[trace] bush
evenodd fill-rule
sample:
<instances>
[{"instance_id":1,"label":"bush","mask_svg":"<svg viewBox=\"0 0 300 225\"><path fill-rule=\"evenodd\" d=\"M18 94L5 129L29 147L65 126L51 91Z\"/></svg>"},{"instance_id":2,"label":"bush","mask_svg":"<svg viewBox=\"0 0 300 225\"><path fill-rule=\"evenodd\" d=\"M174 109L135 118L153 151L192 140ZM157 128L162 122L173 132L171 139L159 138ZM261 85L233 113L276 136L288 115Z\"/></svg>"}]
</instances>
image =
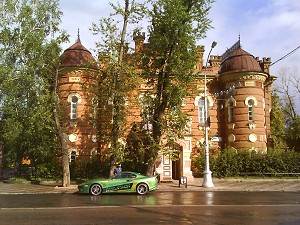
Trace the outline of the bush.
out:
<instances>
[{"instance_id":1,"label":"bush","mask_svg":"<svg viewBox=\"0 0 300 225\"><path fill-rule=\"evenodd\" d=\"M216 159L214 164L212 168L216 169L215 170L214 172L216 176L221 177L227 177L236 175L241 169L241 158L239 154L237 153L236 149L232 148L226 148Z\"/></svg>"},{"instance_id":2,"label":"bush","mask_svg":"<svg viewBox=\"0 0 300 225\"><path fill-rule=\"evenodd\" d=\"M88 160L75 161L70 164L70 168L71 180L75 180L82 179L84 180L89 179L100 177L106 177L109 172L110 166L109 162L105 162L101 161L98 157L93 157L92 159Z\"/></svg>"},{"instance_id":3,"label":"bush","mask_svg":"<svg viewBox=\"0 0 300 225\"><path fill-rule=\"evenodd\" d=\"M210 154L210 167L215 177L224 177L256 175L277 174L300 173L300 153L291 150L273 149L269 149L267 154L261 154L254 151L249 152L239 153L236 149L228 147L223 150L216 155L214 154ZM202 153L197 153L193 159L193 164L197 172L203 173L205 169L205 155Z\"/></svg>"}]
</instances>

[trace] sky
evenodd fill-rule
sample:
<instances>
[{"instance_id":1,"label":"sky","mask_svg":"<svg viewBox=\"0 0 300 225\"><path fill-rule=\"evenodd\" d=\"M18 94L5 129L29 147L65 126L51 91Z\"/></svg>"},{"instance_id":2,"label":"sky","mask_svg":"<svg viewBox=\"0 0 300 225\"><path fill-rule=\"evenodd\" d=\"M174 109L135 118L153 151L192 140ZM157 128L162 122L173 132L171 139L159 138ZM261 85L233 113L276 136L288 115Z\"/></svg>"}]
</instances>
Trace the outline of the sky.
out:
<instances>
[{"instance_id":1,"label":"sky","mask_svg":"<svg viewBox=\"0 0 300 225\"><path fill-rule=\"evenodd\" d=\"M207 32L206 37L199 41L199 45L204 45L208 52L213 41L217 41L217 45L213 50L211 55L221 55L236 42L240 39L242 47L244 50L261 59L264 57L270 57L273 63L300 46L300 0L216 0L212 5L209 15L213 28ZM98 36L93 35L89 29L92 27L92 23L98 23L99 19L103 17L107 17L111 11L110 2L119 2L123 5L123 0L60 0L60 9L63 13L61 28L67 31L70 36L70 42L61 47L65 49L72 45L77 39L77 32L79 27L81 43L89 50L95 49L95 42L100 40ZM288 69L292 71L300 71L300 49L285 59L279 61L270 67L270 73L275 76L280 77L283 69ZM298 105L300 105L300 99L298 98ZM146 26L144 31L147 32Z\"/></svg>"}]
</instances>

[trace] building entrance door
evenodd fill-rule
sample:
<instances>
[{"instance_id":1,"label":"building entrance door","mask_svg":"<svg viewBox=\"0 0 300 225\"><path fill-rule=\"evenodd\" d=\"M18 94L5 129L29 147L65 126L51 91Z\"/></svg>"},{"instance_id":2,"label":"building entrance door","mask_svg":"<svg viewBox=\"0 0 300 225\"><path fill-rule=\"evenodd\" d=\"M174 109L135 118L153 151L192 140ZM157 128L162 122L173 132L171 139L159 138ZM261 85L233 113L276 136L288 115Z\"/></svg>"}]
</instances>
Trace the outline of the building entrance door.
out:
<instances>
[{"instance_id":1,"label":"building entrance door","mask_svg":"<svg viewBox=\"0 0 300 225\"><path fill-rule=\"evenodd\" d=\"M176 149L178 153L178 159L172 161L172 179L177 180L182 176L182 165L183 167L182 159L183 149L182 151L182 146L177 146L177 149Z\"/></svg>"}]
</instances>

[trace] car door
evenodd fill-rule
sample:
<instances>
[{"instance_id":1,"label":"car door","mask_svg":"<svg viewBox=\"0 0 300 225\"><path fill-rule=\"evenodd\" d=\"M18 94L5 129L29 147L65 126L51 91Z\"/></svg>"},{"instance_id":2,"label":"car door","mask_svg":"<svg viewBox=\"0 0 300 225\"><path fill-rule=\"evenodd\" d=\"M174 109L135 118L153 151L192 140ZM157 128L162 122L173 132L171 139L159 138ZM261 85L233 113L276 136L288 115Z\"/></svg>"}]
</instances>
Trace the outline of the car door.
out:
<instances>
[{"instance_id":1,"label":"car door","mask_svg":"<svg viewBox=\"0 0 300 225\"><path fill-rule=\"evenodd\" d=\"M131 188L133 184L132 178L132 174L131 173L124 172L117 174L111 178L109 188L108 186L107 191L125 191L131 189Z\"/></svg>"},{"instance_id":2,"label":"car door","mask_svg":"<svg viewBox=\"0 0 300 225\"><path fill-rule=\"evenodd\" d=\"M122 172L120 175L120 177L116 178L116 182L119 184L117 184L118 186L118 190L116 191L123 191L130 190L133 185L133 181L132 174L128 172Z\"/></svg>"}]
</instances>

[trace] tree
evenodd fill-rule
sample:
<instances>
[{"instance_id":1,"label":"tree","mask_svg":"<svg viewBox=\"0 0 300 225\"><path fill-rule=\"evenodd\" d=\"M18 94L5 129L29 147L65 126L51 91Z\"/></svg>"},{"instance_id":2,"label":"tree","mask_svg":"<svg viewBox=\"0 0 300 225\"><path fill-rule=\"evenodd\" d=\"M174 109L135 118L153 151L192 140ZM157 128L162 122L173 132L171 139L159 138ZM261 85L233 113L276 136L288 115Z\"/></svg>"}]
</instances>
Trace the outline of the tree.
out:
<instances>
[{"instance_id":1,"label":"tree","mask_svg":"<svg viewBox=\"0 0 300 225\"><path fill-rule=\"evenodd\" d=\"M300 152L300 116L296 116L294 119L289 125L286 129L286 140L287 144L290 149L293 149L299 152Z\"/></svg>"},{"instance_id":2,"label":"tree","mask_svg":"<svg viewBox=\"0 0 300 225\"><path fill-rule=\"evenodd\" d=\"M295 102L296 97L300 95L300 89L299 91L300 82L299 75L297 70L292 71L288 69L282 69L279 74L280 79L276 86L277 89L279 94L283 100L283 106L287 121L291 121L292 119L296 117L297 113Z\"/></svg>"},{"instance_id":3,"label":"tree","mask_svg":"<svg viewBox=\"0 0 300 225\"><path fill-rule=\"evenodd\" d=\"M54 162L58 143L53 115L53 85L55 82L55 73L58 62L58 57L61 50L59 45L67 39L66 35L58 27L62 14L58 9L58 2L49 0L0 0L1 9L0 32L0 86L1 94L0 99L2 128L1 133L1 137L4 141L5 149L5 158L9 164L21 165L23 159L29 159L31 164L37 168L42 165L49 165L49 162Z\"/></svg>"},{"instance_id":4,"label":"tree","mask_svg":"<svg viewBox=\"0 0 300 225\"><path fill-rule=\"evenodd\" d=\"M285 116L283 110L280 105L280 99L275 89L272 93L272 109L270 115L270 123L271 135L273 142L274 148L281 149L285 149L286 146L285 141Z\"/></svg>"},{"instance_id":5,"label":"tree","mask_svg":"<svg viewBox=\"0 0 300 225\"><path fill-rule=\"evenodd\" d=\"M182 100L187 96L187 90L194 77L194 68L195 64L198 59L196 42L205 36L206 31L210 28L210 21L207 17L212 0L152 0L152 8L148 11L151 23L148 28L149 34L149 44L143 53L145 61L143 69L143 78L147 80L148 84L153 87L152 94L153 98L149 98L148 106L151 106L153 114L151 119L152 129L151 135L152 145L147 172L149 174L153 174L154 163L157 157L159 151L172 149L177 139L182 137L184 128L186 124L186 116L181 110Z\"/></svg>"},{"instance_id":6,"label":"tree","mask_svg":"<svg viewBox=\"0 0 300 225\"><path fill-rule=\"evenodd\" d=\"M299 151L300 146L299 145L299 137L300 129L299 116L297 112L297 106L296 102L300 95L300 82L298 70L282 69L279 75L280 79L277 85L278 94L281 98L281 106L285 116L285 137L286 143L288 147L293 148Z\"/></svg>"},{"instance_id":7,"label":"tree","mask_svg":"<svg viewBox=\"0 0 300 225\"><path fill-rule=\"evenodd\" d=\"M99 130L98 137L99 142L105 144L110 143L110 155L109 153L111 167L110 172L111 176L113 173L114 164L122 162L124 146L120 140L124 137L126 108L125 105L126 101L130 99L129 94L135 87L137 83L137 72L132 61L134 59L128 57L128 47L126 42L128 25L131 24L136 24L141 20L144 9L143 4L137 3L133 0L124 0L124 8L119 4L110 4L114 11L108 18L101 18L98 25L94 23L92 27L93 34L101 34L101 42L96 43L102 55L100 63L102 65L99 76L98 88L95 92L98 104L99 115L97 125ZM121 18L122 24L120 29L118 26L119 22L114 21L113 17ZM107 104L109 101L109 107Z\"/></svg>"}]
</instances>

